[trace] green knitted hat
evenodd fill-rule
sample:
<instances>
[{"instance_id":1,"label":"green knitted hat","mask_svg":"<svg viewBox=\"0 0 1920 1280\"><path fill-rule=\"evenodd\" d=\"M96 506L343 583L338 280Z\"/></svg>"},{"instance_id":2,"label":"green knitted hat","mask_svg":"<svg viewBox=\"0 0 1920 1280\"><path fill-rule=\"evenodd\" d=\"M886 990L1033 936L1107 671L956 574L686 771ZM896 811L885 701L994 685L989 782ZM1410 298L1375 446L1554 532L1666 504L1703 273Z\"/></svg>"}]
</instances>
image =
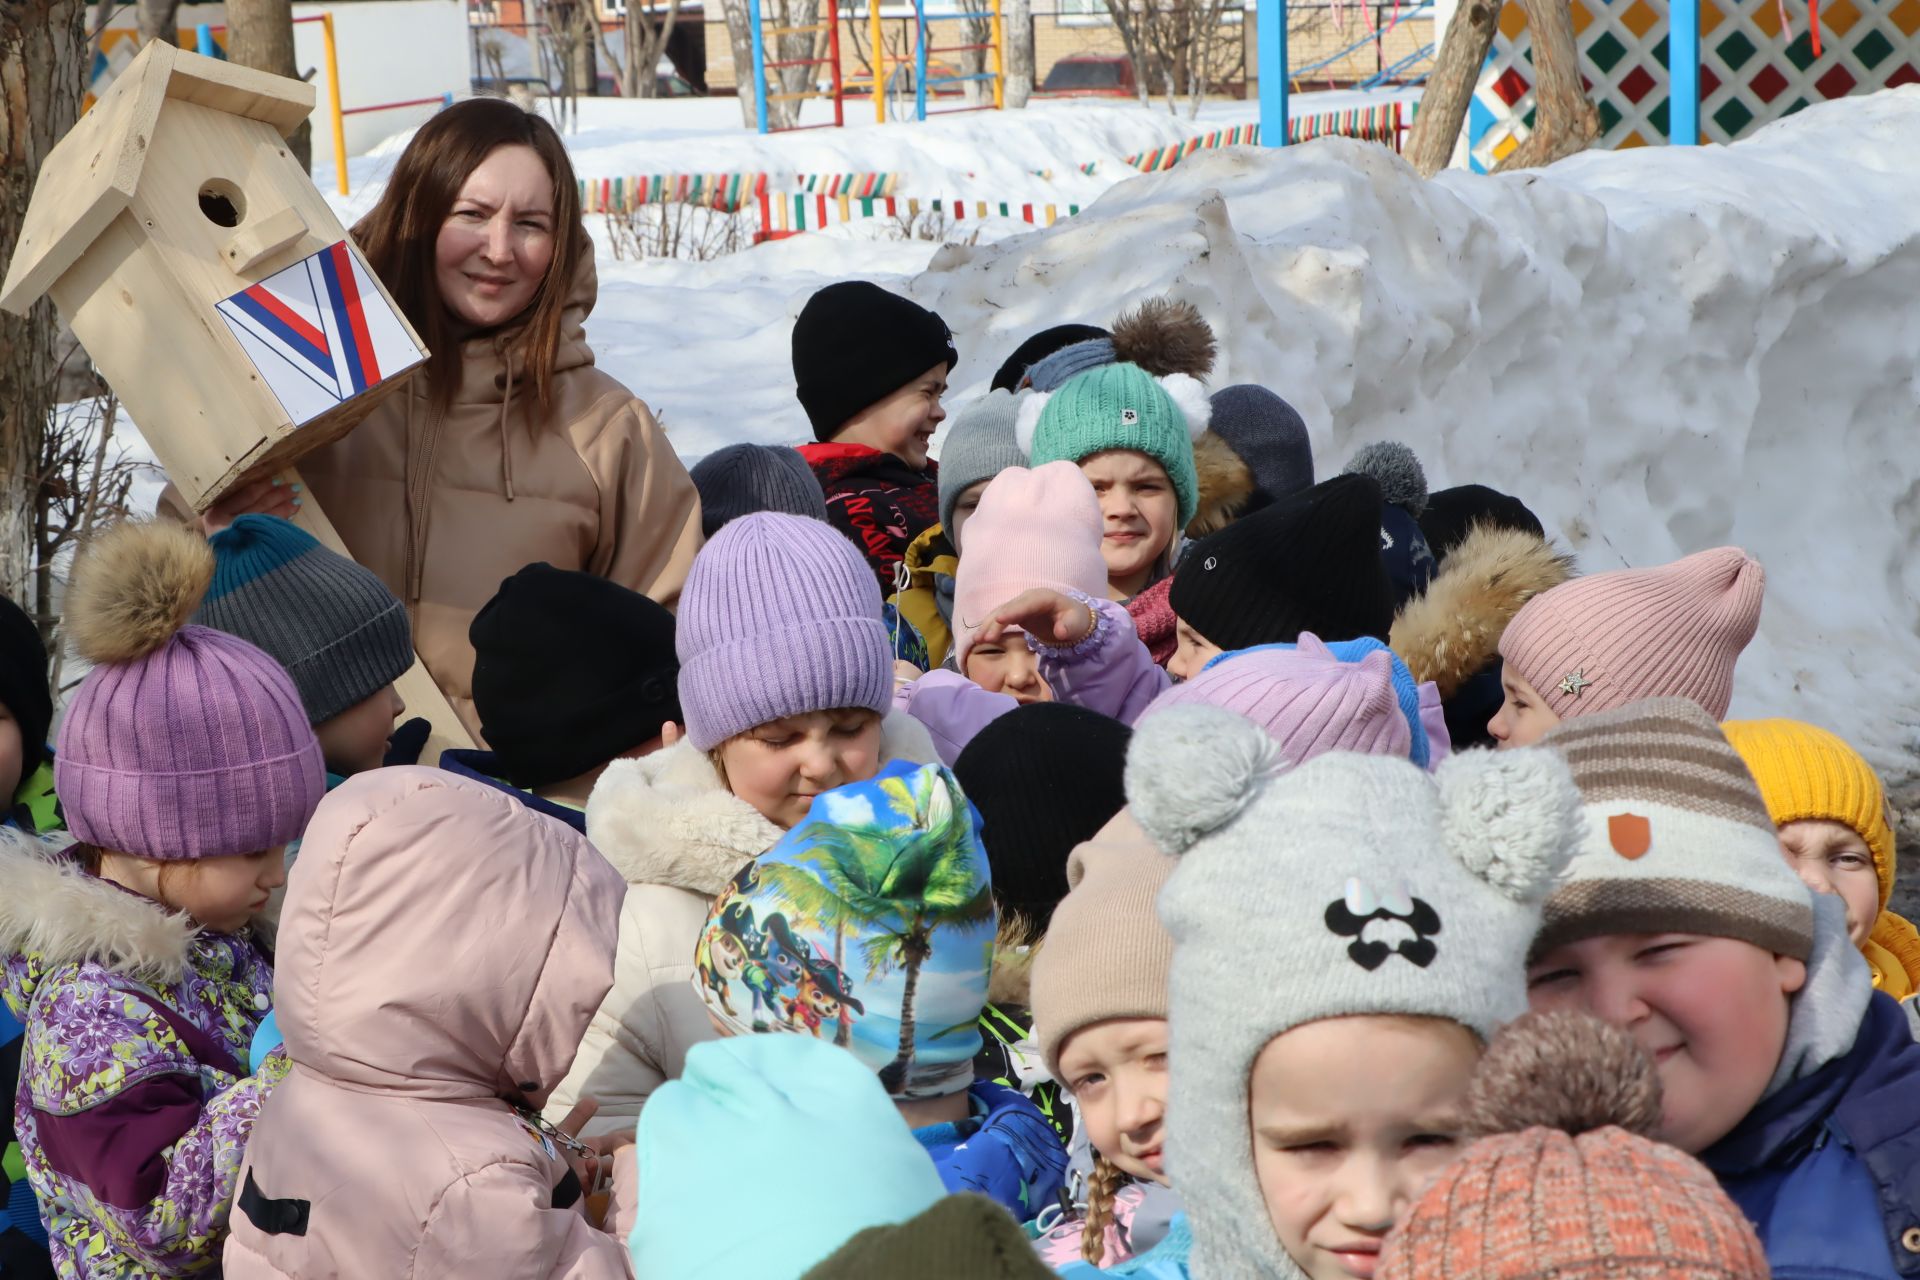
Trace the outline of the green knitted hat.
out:
<instances>
[{"instance_id":1,"label":"green knitted hat","mask_svg":"<svg viewBox=\"0 0 1920 1280\"><path fill-rule=\"evenodd\" d=\"M1015 435L1034 467L1060 460L1075 462L1104 451L1121 449L1141 452L1157 460L1168 474L1177 495L1179 524L1183 529L1194 517L1199 500L1192 441L1206 431L1211 408L1203 384L1189 375L1177 373L1158 379L1135 364L1104 365L1073 377L1052 394L1032 394L1021 406Z\"/></svg>"}]
</instances>

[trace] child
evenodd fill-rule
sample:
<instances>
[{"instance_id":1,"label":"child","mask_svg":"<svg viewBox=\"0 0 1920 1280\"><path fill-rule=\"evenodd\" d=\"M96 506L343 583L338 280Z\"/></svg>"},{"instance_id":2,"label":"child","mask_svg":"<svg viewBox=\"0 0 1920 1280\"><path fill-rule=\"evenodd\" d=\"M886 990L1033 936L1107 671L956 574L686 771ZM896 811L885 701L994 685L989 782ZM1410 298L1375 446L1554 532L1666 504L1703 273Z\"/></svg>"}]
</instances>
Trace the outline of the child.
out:
<instances>
[{"instance_id":1,"label":"child","mask_svg":"<svg viewBox=\"0 0 1920 1280\"><path fill-rule=\"evenodd\" d=\"M582 836L491 788L427 768L395 768L357 779L335 792L316 813L289 884L279 939L279 1021L294 1070L256 1124L238 1180L241 1191L224 1260L227 1277L494 1275L525 1278L630 1275L622 1242L593 1228L582 1213L592 1177L560 1151L572 1145L542 1130L537 1111L567 1068L591 1012L611 985L623 885Z\"/></svg>"},{"instance_id":2,"label":"child","mask_svg":"<svg viewBox=\"0 0 1920 1280\"><path fill-rule=\"evenodd\" d=\"M654 1089L679 1072L687 1047L714 1034L691 984L693 951L713 896L806 815L816 794L873 776L888 762L935 760L932 742L912 718L888 712L892 682L890 653L873 576L848 540L817 520L762 512L734 520L701 550L682 595L677 619L678 691L686 736L643 758L616 760L603 772L587 802L587 834L628 883L614 987L591 1022L572 1070L556 1091L548 1113L557 1118L588 1095L602 1104L589 1134L628 1127Z\"/></svg>"},{"instance_id":3,"label":"child","mask_svg":"<svg viewBox=\"0 0 1920 1280\"><path fill-rule=\"evenodd\" d=\"M1757 631L1764 591L1763 566L1738 548L1722 547L1647 570L1630 569L1579 577L1531 598L1504 629L1500 639L1504 703L1486 728L1501 748L1533 744L1557 723L1654 697L1683 697L1698 703L1716 720L1726 718L1736 660Z\"/></svg>"},{"instance_id":4,"label":"child","mask_svg":"<svg viewBox=\"0 0 1920 1280\"><path fill-rule=\"evenodd\" d=\"M1022 1091L1039 1108L1064 1143L1071 1143L1076 1126L1073 1105L1047 1068L1034 1041L1029 986L1033 962L1057 905L1068 892L1068 858L1076 847L1095 837L1124 806L1123 771L1130 729L1111 718L1067 704L1041 703L1013 710L988 724L963 751L952 769L982 818L982 839L990 865L999 926L989 998L980 1018L983 1046L975 1061L975 1077Z\"/></svg>"},{"instance_id":5,"label":"child","mask_svg":"<svg viewBox=\"0 0 1920 1280\"><path fill-rule=\"evenodd\" d=\"M1082 1258L1096 1266L1111 1266L1157 1246L1182 1205L1171 1189L1164 1154L1168 1041L1166 976L1174 944L1155 914L1155 900L1176 864L1158 850L1132 819L1124 814L1072 853L1065 876L1072 886L1053 915L1056 922L1033 964L1034 1019L1045 1071L1070 1091L1079 1121L1064 1216L1042 1218L1037 1246L1043 1258L1057 1267Z\"/></svg>"},{"instance_id":6,"label":"child","mask_svg":"<svg viewBox=\"0 0 1920 1280\"><path fill-rule=\"evenodd\" d=\"M1809 889L1838 896L1845 905L1848 937L1867 959L1875 988L1903 1002L1920 990L1920 930L1887 907L1896 877L1895 843L1882 781L1862 756L1838 737L1812 724L1778 719L1726 722L1721 728L1752 774L1777 831L1782 854Z\"/></svg>"},{"instance_id":7,"label":"child","mask_svg":"<svg viewBox=\"0 0 1920 1280\"><path fill-rule=\"evenodd\" d=\"M1534 1009L1587 1011L1627 1030L1656 1061L1665 1098L1659 1138L1701 1158L1757 1228L1776 1277L1896 1277L1911 1270L1920 1219L1920 1186L1912 1153L1920 1139L1920 1048L1898 1003L1873 991L1866 966L1847 938L1841 900L1809 891L1781 859L1770 817L1740 757L1697 703L1671 697L1647 701L1569 721L1545 740L1570 761L1586 815L1586 834L1563 882L1549 900L1527 969Z\"/></svg>"},{"instance_id":8,"label":"child","mask_svg":"<svg viewBox=\"0 0 1920 1280\"><path fill-rule=\"evenodd\" d=\"M1098 495L1104 522L1101 550L1108 572L1107 596L1123 603L1171 572L1182 529L1194 518L1199 500L1192 442L1206 431L1210 407L1199 381L1183 373L1157 379L1135 364L1110 364L1079 374L1052 393L1035 393L1021 403L1016 434L1035 467L1062 460L1078 464Z\"/></svg>"},{"instance_id":9,"label":"child","mask_svg":"<svg viewBox=\"0 0 1920 1280\"><path fill-rule=\"evenodd\" d=\"M1456 749L1495 745L1487 726L1504 701L1498 643L1510 621L1529 600L1571 579L1574 559L1553 549L1536 517L1516 500L1477 485L1432 494L1422 518L1422 529L1439 563L1436 575L1420 596L1406 603L1394 620L1388 641L1419 681L1433 683L1442 699L1449 739Z\"/></svg>"},{"instance_id":10,"label":"child","mask_svg":"<svg viewBox=\"0 0 1920 1280\"><path fill-rule=\"evenodd\" d=\"M269 1005L273 970L249 923L285 878L283 847L301 833L324 791L323 758L294 683L274 659L233 635L185 624L214 577L214 554L200 537L167 522L116 526L96 538L79 560L67 602L67 626L77 654L94 664L69 705L59 731L55 778L77 846L56 855L13 839L0 853L0 939L7 1005L27 1029L15 1114L20 1147L61 1276L174 1276L217 1266L243 1151L263 1097L286 1072L284 1054L246 1069L250 1040Z\"/></svg>"},{"instance_id":11,"label":"child","mask_svg":"<svg viewBox=\"0 0 1920 1280\"><path fill-rule=\"evenodd\" d=\"M1524 1016L1507 1026L1492 1042L1470 1086L1464 1110L1469 1131L1481 1135L1418 1200L1388 1239L1377 1273L1378 1280L1515 1280L1525 1277L1603 1276L1652 1280L1769 1280L1769 1266L1751 1226L1698 1161L1651 1138L1660 1120L1660 1092L1655 1070L1629 1037L1590 1017L1562 1014Z\"/></svg>"},{"instance_id":12,"label":"child","mask_svg":"<svg viewBox=\"0 0 1920 1280\"><path fill-rule=\"evenodd\" d=\"M928 460L928 445L945 414L940 403L958 356L949 329L938 315L866 281L849 281L826 286L811 297L797 319L792 337L792 359L798 398L812 424L816 442L799 448L825 494L829 520L861 549L884 596L906 585L897 581L907 549L937 518L937 467Z\"/></svg>"},{"instance_id":13,"label":"child","mask_svg":"<svg viewBox=\"0 0 1920 1280\"><path fill-rule=\"evenodd\" d=\"M828 520L824 494L805 458L792 447L739 443L726 446L705 456L689 471L701 501L703 535L708 541L730 520L759 511L771 511Z\"/></svg>"},{"instance_id":14,"label":"child","mask_svg":"<svg viewBox=\"0 0 1920 1280\"><path fill-rule=\"evenodd\" d=\"M1257 726L1218 708L1186 706L1142 720L1129 753L1129 809L1159 846L1180 860L1157 905L1175 946L1168 985L1172 1038L1167 1140L1172 1176L1191 1217L1192 1272L1208 1276L1277 1275L1342 1280L1371 1274L1385 1235L1460 1144L1460 1104L1482 1047L1498 1025L1526 1010L1519 963L1576 831L1577 798L1564 767L1550 752L1451 756L1431 775L1408 762L1333 752L1274 777L1280 748ZM1178 1254L1185 1245L1177 1225L1156 1253Z\"/></svg>"},{"instance_id":15,"label":"child","mask_svg":"<svg viewBox=\"0 0 1920 1280\"><path fill-rule=\"evenodd\" d=\"M509 578L477 614L468 634L476 654L472 696L490 751L455 750L444 753L441 767L507 791L525 804L585 833L585 810L592 788L612 760L645 756L662 748L666 731L680 721L674 617L663 605L606 579L541 563L528 566Z\"/></svg>"},{"instance_id":16,"label":"child","mask_svg":"<svg viewBox=\"0 0 1920 1280\"><path fill-rule=\"evenodd\" d=\"M1067 1157L1056 1135L1034 1105L1016 1090L974 1079L973 1060L982 1045L976 1021L988 998L996 917L978 819L950 771L896 762L870 781L846 784L814 799L809 818L739 872L715 899L698 936L691 986L720 1034L795 1033L847 1047L876 1073L951 1191L977 1191L1026 1220L1057 1194Z\"/></svg>"},{"instance_id":17,"label":"child","mask_svg":"<svg viewBox=\"0 0 1920 1280\"><path fill-rule=\"evenodd\" d=\"M53 780L53 763L45 743L53 712L46 651L34 620L10 599L0 595L0 804L0 828L11 828L31 834L59 832L63 826Z\"/></svg>"},{"instance_id":18,"label":"child","mask_svg":"<svg viewBox=\"0 0 1920 1280\"><path fill-rule=\"evenodd\" d=\"M326 548L299 527L273 516L245 515L208 539L216 560L213 581L192 622L246 639L276 659L293 679L322 748L332 789L350 775L384 765L393 729L406 709L393 684L416 660L406 608L371 571Z\"/></svg>"},{"instance_id":19,"label":"child","mask_svg":"<svg viewBox=\"0 0 1920 1280\"><path fill-rule=\"evenodd\" d=\"M1190 680L1222 652L1293 640L1306 630L1330 641L1366 636L1384 639L1393 619L1393 589L1380 548L1381 497L1377 484L1366 476L1340 476L1284 498L1195 544L1174 575L1168 600L1177 619L1176 648L1166 667L1171 675Z\"/></svg>"},{"instance_id":20,"label":"child","mask_svg":"<svg viewBox=\"0 0 1920 1280\"><path fill-rule=\"evenodd\" d=\"M908 548L905 558L906 587L888 599L904 622L912 628L926 650L925 670L948 666L953 646L953 612L962 530L976 510L989 481L1006 469L1026 462L1014 438L1015 396L998 390L969 404L957 413L942 443L939 473L939 525L925 530Z\"/></svg>"}]
</instances>

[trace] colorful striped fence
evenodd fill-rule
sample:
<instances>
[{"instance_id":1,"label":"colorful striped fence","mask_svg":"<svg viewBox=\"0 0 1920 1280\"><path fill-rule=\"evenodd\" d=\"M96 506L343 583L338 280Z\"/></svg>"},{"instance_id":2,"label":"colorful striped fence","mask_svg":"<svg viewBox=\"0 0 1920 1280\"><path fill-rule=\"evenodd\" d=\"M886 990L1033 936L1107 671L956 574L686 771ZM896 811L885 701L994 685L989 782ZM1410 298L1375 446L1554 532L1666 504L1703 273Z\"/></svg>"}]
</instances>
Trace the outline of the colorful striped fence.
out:
<instances>
[{"instance_id":1,"label":"colorful striped fence","mask_svg":"<svg viewBox=\"0 0 1920 1280\"><path fill-rule=\"evenodd\" d=\"M759 196L762 229L756 239L777 239L842 223L875 218L917 217L924 212L948 215L956 222L999 217L1017 219L1036 226L1051 226L1061 217L1079 213L1079 204L964 199L925 199L886 195L858 196L849 194L797 193L774 195L762 192Z\"/></svg>"},{"instance_id":2,"label":"colorful striped fence","mask_svg":"<svg viewBox=\"0 0 1920 1280\"><path fill-rule=\"evenodd\" d=\"M647 204L686 203L731 213L748 209L776 184L826 196L883 197L896 194L900 175L889 173L789 174L775 175L763 172L723 174L661 174L579 180L582 213L628 213Z\"/></svg>"},{"instance_id":3,"label":"colorful striped fence","mask_svg":"<svg viewBox=\"0 0 1920 1280\"><path fill-rule=\"evenodd\" d=\"M1399 101L1293 118L1289 123L1290 142L1298 143L1325 136L1344 136L1366 141L1376 141L1399 149L1403 110ZM1198 151L1234 146L1259 146L1260 124L1250 123L1216 131L1126 157L1127 164L1143 172L1165 171ZM1094 166L1081 166L1089 174Z\"/></svg>"}]
</instances>

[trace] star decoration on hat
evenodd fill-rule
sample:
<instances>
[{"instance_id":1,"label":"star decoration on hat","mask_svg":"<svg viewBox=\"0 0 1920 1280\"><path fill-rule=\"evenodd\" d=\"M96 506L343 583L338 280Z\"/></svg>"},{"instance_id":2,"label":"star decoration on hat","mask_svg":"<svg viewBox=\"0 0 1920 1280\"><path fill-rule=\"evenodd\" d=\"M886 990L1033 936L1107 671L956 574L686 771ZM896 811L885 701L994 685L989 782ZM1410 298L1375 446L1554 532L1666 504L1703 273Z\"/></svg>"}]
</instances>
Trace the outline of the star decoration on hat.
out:
<instances>
[{"instance_id":1,"label":"star decoration on hat","mask_svg":"<svg viewBox=\"0 0 1920 1280\"><path fill-rule=\"evenodd\" d=\"M1566 675L1560 683L1559 687L1560 691L1574 697L1578 697L1593 682L1584 677L1584 670L1574 670Z\"/></svg>"}]
</instances>

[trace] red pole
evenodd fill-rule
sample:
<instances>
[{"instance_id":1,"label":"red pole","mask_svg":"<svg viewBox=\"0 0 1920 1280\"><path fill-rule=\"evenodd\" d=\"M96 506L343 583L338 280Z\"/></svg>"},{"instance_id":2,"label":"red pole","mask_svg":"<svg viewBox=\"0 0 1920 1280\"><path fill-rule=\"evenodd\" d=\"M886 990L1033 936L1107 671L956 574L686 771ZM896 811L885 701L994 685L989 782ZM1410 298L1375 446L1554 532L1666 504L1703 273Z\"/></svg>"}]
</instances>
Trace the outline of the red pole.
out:
<instances>
[{"instance_id":1,"label":"red pole","mask_svg":"<svg viewBox=\"0 0 1920 1280\"><path fill-rule=\"evenodd\" d=\"M829 0L829 27L834 121L835 127L844 127L842 96L842 81L838 9L837 0ZM875 4L879 0L870 0Z\"/></svg>"}]
</instances>

